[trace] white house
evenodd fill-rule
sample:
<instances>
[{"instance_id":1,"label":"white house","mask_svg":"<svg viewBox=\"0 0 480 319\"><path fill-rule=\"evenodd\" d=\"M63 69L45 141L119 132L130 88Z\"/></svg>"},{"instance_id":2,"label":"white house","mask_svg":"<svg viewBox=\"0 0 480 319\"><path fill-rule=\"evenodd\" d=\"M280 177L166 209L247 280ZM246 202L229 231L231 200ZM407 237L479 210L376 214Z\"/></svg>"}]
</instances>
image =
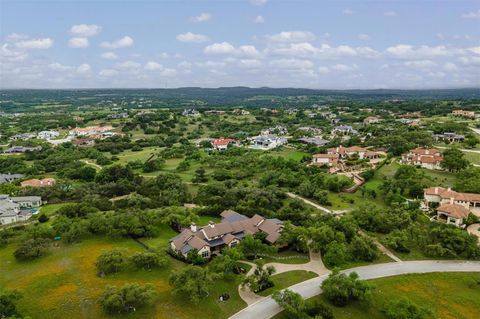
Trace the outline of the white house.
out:
<instances>
[{"instance_id":1,"label":"white house","mask_svg":"<svg viewBox=\"0 0 480 319\"><path fill-rule=\"evenodd\" d=\"M286 138L282 138L276 135L270 134L266 135L261 135L251 138L251 145L248 147L252 149L265 150L270 150L278 147L287 143L287 139Z\"/></svg>"},{"instance_id":2,"label":"white house","mask_svg":"<svg viewBox=\"0 0 480 319\"><path fill-rule=\"evenodd\" d=\"M37 134L37 138L47 140L55 138L59 136L60 134L59 132L55 131L42 131Z\"/></svg>"},{"instance_id":3,"label":"white house","mask_svg":"<svg viewBox=\"0 0 480 319\"><path fill-rule=\"evenodd\" d=\"M3 225L28 220L32 215L32 208L36 208L40 206L42 202L40 197L36 196L12 197L5 195L0 195L0 224Z\"/></svg>"}]
</instances>

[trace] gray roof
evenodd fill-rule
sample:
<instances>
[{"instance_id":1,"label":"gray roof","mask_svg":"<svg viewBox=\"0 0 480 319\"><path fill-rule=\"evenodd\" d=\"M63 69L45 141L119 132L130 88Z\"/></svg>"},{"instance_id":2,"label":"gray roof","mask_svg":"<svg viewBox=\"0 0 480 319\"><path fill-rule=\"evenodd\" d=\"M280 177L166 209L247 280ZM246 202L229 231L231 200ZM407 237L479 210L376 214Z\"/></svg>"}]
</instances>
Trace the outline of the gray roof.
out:
<instances>
[{"instance_id":1,"label":"gray roof","mask_svg":"<svg viewBox=\"0 0 480 319\"><path fill-rule=\"evenodd\" d=\"M303 137L298 140L298 141L308 144L313 144L319 146L323 146L329 143L330 141L317 137Z\"/></svg>"},{"instance_id":2,"label":"gray roof","mask_svg":"<svg viewBox=\"0 0 480 319\"><path fill-rule=\"evenodd\" d=\"M0 174L0 184L3 183L10 182L16 179L19 179L24 177L24 175L22 174Z\"/></svg>"},{"instance_id":3,"label":"gray roof","mask_svg":"<svg viewBox=\"0 0 480 319\"><path fill-rule=\"evenodd\" d=\"M17 197L11 197L12 200L16 202L34 201L41 201L41 197L39 196L21 196Z\"/></svg>"}]
</instances>

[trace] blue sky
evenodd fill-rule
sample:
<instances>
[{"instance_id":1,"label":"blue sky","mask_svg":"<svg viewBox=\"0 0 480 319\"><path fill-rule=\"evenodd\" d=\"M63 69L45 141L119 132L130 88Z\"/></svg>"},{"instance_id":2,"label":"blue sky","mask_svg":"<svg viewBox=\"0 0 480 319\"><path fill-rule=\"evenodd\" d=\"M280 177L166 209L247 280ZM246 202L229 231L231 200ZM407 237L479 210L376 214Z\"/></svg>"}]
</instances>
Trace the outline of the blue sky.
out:
<instances>
[{"instance_id":1,"label":"blue sky","mask_svg":"<svg viewBox=\"0 0 480 319\"><path fill-rule=\"evenodd\" d=\"M248 86L295 87L345 89L358 88L444 88L480 86L480 1L386 1L264 0L116 1L112 0L82 1L10 1L0 0L0 88L91 88L114 87Z\"/></svg>"}]
</instances>

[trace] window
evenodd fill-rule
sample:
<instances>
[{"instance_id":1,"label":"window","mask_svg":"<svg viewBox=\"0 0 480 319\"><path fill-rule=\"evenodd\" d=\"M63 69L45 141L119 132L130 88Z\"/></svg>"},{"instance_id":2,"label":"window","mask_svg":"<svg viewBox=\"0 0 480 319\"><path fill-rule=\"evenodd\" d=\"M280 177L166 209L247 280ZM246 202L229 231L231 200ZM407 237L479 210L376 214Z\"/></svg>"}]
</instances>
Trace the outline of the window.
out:
<instances>
[{"instance_id":1,"label":"window","mask_svg":"<svg viewBox=\"0 0 480 319\"><path fill-rule=\"evenodd\" d=\"M204 258L208 258L209 256L209 252L210 251L206 250L202 252L201 256Z\"/></svg>"}]
</instances>

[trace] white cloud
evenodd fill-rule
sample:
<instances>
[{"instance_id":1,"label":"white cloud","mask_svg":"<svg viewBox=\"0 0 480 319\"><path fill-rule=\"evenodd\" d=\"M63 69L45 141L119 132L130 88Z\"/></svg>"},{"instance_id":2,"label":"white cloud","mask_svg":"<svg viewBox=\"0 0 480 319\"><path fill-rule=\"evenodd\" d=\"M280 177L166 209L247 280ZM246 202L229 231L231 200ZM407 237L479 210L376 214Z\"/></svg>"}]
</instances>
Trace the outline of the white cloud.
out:
<instances>
[{"instance_id":1,"label":"white cloud","mask_svg":"<svg viewBox=\"0 0 480 319\"><path fill-rule=\"evenodd\" d=\"M262 63L260 60L256 59L243 59L239 60L239 66L249 68L254 68L259 67L263 64Z\"/></svg>"},{"instance_id":2,"label":"white cloud","mask_svg":"<svg viewBox=\"0 0 480 319\"><path fill-rule=\"evenodd\" d=\"M1 46L0 53L0 57L1 57L0 61L18 62L26 59L28 55L26 52L22 51L18 51L13 48L12 45L6 43Z\"/></svg>"},{"instance_id":3,"label":"white cloud","mask_svg":"<svg viewBox=\"0 0 480 319\"><path fill-rule=\"evenodd\" d=\"M231 44L227 42L222 42L220 43L216 43L209 45L204 49L204 53L209 54L216 54L233 55L238 56L257 57L261 55L254 46L250 45L244 45L236 48Z\"/></svg>"},{"instance_id":4,"label":"white cloud","mask_svg":"<svg viewBox=\"0 0 480 319\"><path fill-rule=\"evenodd\" d=\"M13 33L8 35L7 34L6 41L9 42L15 42L21 40L28 39L28 36L24 34Z\"/></svg>"},{"instance_id":5,"label":"white cloud","mask_svg":"<svg viewBox=\"0 0 480 319\"><path fill-rule=\"evenodd\" d=\"M346 9L345 9L341 12L345 15L353 15L354 13L354 11L348 8Z\"/></svg>"},{"instance_id":6,"label":"white cloud","mask_svg":"<svg viewBox=\"0 0 480 319\"><path fill-rule=\"evenodd\" d=\"M436 66L436 63L430 60L420 60L416 61L408 61L404 62L404 65L408 67L422 69L431 68Z\"/></svg>"},{"instance_id":7,"label":"white cloud","mask_svg":"<svg viewBox=\"0 0 480 319\"><path fill-rule=\"evenodd\" d=\"M102 77L109 77L117 75L119 72L117 70L111 69L103 69L99 72L99 76Z\"/></svg>"},{"instance_id":8,"label":"white cloud","mask_svg":"<svg viewBox=\"0 0 480 319\"><path fill-rule=\"evenodd\" d=\"M115 49L129 47L133 45L134 41L130 36L124 36L124 37L116 41L112 42L103 42L99 45L103 48L110 49Z\"/></svg>"},{"instance_id":9,"label":"white cloud","mask_svg":"<svg viewBox=\"0 0 480 319\"><path fill-rule=\"evenodd\" d=\"M318 73L321 74L326 74L330 72L328 67L327 67L322 66L318 68Z\"/></svg>"},{"instance_id":10,"label":"white cloud","mask_svg":"<svg viewBox=\"0 0 480 319\"><path fill-rule=\"evenodd\" d=\"M77 73L83 74L87 74L88 73L92 70L91 69L90 65L86 64L82 64L77 67Z\"/></svg>"},{"instance_id":11,"label":"white cloud","mask_svg":"<svg viewBox=\"0 0 480 319\"><path fill-rule=\"evenodd\" d=\"M362 33L357 35L358 39L363 41L370 40L370 36L367 34Z\"/></svg>"},{"instance_id":12,"label":"white cloud","mask_svg":"<svg viewBox=\"0 0 480 319\"><path fill-rule=\"evenodd\" d=\"M191 32L187 32L187 33L180 34L176 36L176 39L181 42L194 43L200 43L205 42L209 40L209 37L205 35L199 34L195 34Z\"/></svg>"},{"instance_id":13,"label":"white cloud","mask_svg":"<svg viewBox=\"0 0 480 319\"><path fill-rule=\"evenodd\" d=\"M138 68L142 65L140 63L133 61L129 60L117 64L118 69L119 68L126 69L131 69Z\"/></svg>"},{"instance_id":14,"label":"white cloud","mask_svg":"<svg viewBox=\"0 0 480 319\"><path fill-rule=\"evenodd\" d=\"M466 13L461 14L462 18L469 19L480 19L480 8L479 10Z\"/></svg>"},{"instance_id":15,"label":"white cloud","mask_svg":"<svg viewBox=\"0 0 480 319\"><path fill-rule=\"evenodd\" d=\"M417 47L411 45L399 44L399 45L388 47L385 51L392 56L396 58L403 59L428 59L437 57L441 57L450 56L462 53L462 50L457 49L444 46L438 46L432 47L424 45Z\"/></svg>"},{"instance_id":16,"label":"white cloud","mask_svg":"<svg viewBox=\"0 0 480 319\"><path fill-rule=\"evenodd\" d=\"M314 57L324 59L333 59L341 57L349 57L358 56L368 58L378 57L381 54L377 51L368 47L360 47L354 48L347 45L341 45L337 47L333 47L327 44L323 44L319 47L315 47L310 43L304 42L302 43L291 43L287 46L277 47L267 49L266 52L274 54L295 56L296 57Z\"/></svg>"},{"instance_id":17,"label":"white cloud","mask_svg":"<svg viewBox=\"0 0 480 319\"><path fill-rule=\"evenodd\" d=\"M162 70L165 68L160 64L159 63L152 61L150 61L145 64L144 69L150 71Z\"/></svg>"},{"instance_id":18,"label":"white cloud","mask_svg":"<svg viewBox=\"0 0 480 319\"><path fill-rule=\"evenodd\" d=\"M105 52L101 54L101 56L103 59L107 59L112 60L116 59L119 57L113 52L108 51L110 52Z\"/></svg>"},{"instance_id":19,"label":"white cloud","mask_svg":"<svg viewBox=\"0 0 480 319\"><path fill-rule=\"evenodd\" d=\"M337 71L344 72L348 72L353 70L357 68L355 65L351 66L344 64L336 64L332 66L331 65L331 69Z\"/></svg>"},{"instance_id":20,"label":"white cloud","mask_svg":"<svg viewBox=\"0 0 480 319\"><path fill-rule=\"evenodd\" d=\"M450 72L454 72L458 70L458 68L454 63L448 62L446 63L445 63L443 67L444 67L445 70Z\"/></svg>"},{"instance_id":21,"label":"white cloud","mask_svg":"<svg viewBox=\"0 0 480 319\"><path fill-rule=\"evenodd\" d=\"M250 0L250 2L254 5L258 6L262 6L264 5L269 1L267 0Z\"/></svg>"},{"instance_id":22,"label":"white cloud","mask_svg":"<svg viewBox=\"0 0 480 319\"><path fill-rule=\"evenodd\" d=\"M384 12L384 14L385 16L394 17L398 15L396 11L393 11L392 10Z\"/></svg>"},{"instance_id":23,"label":"white cloud","mask_svg":"<svg viewBox=\"0 0 480 319\"><path fill-rule=\"evenodd\" d=\"M176 65L180 68L188 69L192 67L192 63L191 63L187 61L183 61L179 63Z\"/></svg>"},{"instance_id":24,"label":"white cloud","mask_svg":"<svg viewBox=\"0 0 480 319\"><path fill-rule=\"evenodd\" d=\"M261 15L259 15L255 17L253 21L253 23L257 24L261 24L265 23L265 20L263 16Z\"/></svg>"},{"instance_id":25,"label":"white cloud","mask_svg":"<svg viewBox=\"0 0 480 319\"><path fill-rule=\"evenodd\" d=\"M69 47L74 48L86 48L90 45L89 44L88 38L84 37L76 37L69 39L68 44Z\"/></svg>"},{"instance_id":26,"label":"white cloud","mask_svg":"<svg viewBox=\"0 0 480 319\"><path fill-rule=\"evenodd\" d=\"M271 60L270 65L277 68L286 69L310 69L314 67L314 63L313 62L309 60L299 59L291 58L293 59L283 59Z\"/></svg>"},{"instance_id":27,"label":"white cloud","mask_svg":"<svg viewBox=\"0 0 480 319\"><path fill-rule=\"evenodd\" d=\"M276 42L302 42L311 41L315 40L315 36L312 32L306 31L285 31L272 35L268 35L266 36L269 41Z\"/></svg>"},{"instance_id":28,"label":"white cloud","mask_svg":"<svg viewBox=\"0 0 480 319\"><path fill-rule=\"evenodd\" d=\"M102 28L100 26L92 24L93 25L82 24L78 24L80 25L73 25L70 30L70 32L73 36L78 37L88 37L96 35L100 32Z\"/></svg>"},{"instance_id":29,"label":"white cloud","mask_svg":"<svg viewBox=\"0 0 480 319\"><path fill-rule=\"evenodd\" d=\"M14 43L17 48L24 49L46 49L50 48L53 44L53 40L49 38L43 38L41 39L34 39L22 40Z\"/></svg>"},{"instance_id":30,"label":"white cloud","mask_svg":"<svg viewBox=\"0 0 480 319\"><path fill-rule=\"evenodd\" d=\"M70 66L63 65L57 62L56 62L48 65L49 68L55 71L67 71L72 70L72 67Z\"/></svg>"},{"instance_id":31,"label":"white cloud","mask_svg":"<svg viewBox=\"0 0 480 319\"><path fill-rule=\"evenodd\" d=\"M200 15L196 16L190 18L191 21L198 23L205 22L211 20L212 16L210 13L201 13Z\"/></svg>"}]
</instances>

